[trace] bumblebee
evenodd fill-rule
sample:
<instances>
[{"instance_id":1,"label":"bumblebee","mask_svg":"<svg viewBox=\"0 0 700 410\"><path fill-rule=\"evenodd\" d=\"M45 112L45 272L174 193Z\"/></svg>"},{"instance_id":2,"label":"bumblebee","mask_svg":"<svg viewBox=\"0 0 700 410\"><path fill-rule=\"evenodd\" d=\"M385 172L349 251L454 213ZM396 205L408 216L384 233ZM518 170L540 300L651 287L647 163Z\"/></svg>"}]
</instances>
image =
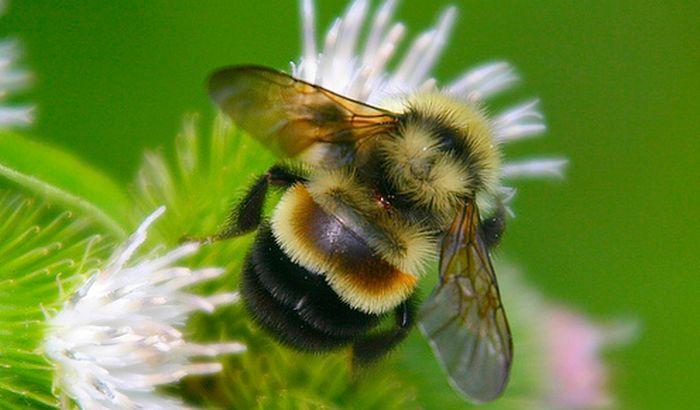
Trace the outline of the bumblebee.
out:
<instances>
[{"instance_id":1,"label":"bumblebee","mask_svg":"<svg viewBox=\"0 0 700 410\"><path fill-rule=\"evenodd\" d=\"M257 236L243 264L241 291L246 305L254 320L282 343L302 351L325 351L350 346L354 363L360 365L376 361L402 341L417 322L455 387L474 401L489 401L499 396L507 383L512 357L511 336L489 254L504 232L504 206L495 206L490 217L481 219L478 205L485 198L497 198L500 155L489 120L479 108L437 92L412 95L391 104L399 108L391 111L362 103L272 69L258 66L237 66L220 69L209 78L208 88L213 101L239 126L283 159L253 183L223 229L212 239L224 239L257 230ZM421 276L439 255L439 283L419 309L415 292ZM264 199L272 186L284 190L269 219L263 216ZM391 326L380 325L391 319Z\"/></svg>"}]
</instances>

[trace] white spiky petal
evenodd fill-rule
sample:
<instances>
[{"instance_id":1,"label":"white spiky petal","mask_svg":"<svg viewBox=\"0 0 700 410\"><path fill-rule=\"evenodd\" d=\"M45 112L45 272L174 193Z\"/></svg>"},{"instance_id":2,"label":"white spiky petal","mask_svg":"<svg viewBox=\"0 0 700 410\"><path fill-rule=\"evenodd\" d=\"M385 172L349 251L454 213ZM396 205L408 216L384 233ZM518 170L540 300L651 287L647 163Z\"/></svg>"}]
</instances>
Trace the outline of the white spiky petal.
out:
<instances>
[{"instance_id":1,"label":"white spiky petal","mask_svg":"<svg viewBox=\"0 0 700 410\"><path fill-rule=\"evenodd\" d=\"M303 52L299 62L291 63L293 76L326 88L345 96L374 105L379 106L394 97L418 91L426 91L436 88L437 83L430 74L446 45L457 14L456 8L450 6L440 15L434 28L429 29L418 35L391 73L385 69L394 55L406 31L403 23L391 21L397 0L385 0L374 13L364 36L363 30L370 7L368 0L356 0L351 3L344 15L334 21L323 40L321 50L317 53L314 0L302 0L303 37ZM511 65L501 60L482 64L462 74L441 89L455 97L471 103L479 103L506 90L518 81L518 77ZM496 142L501 144L539 135L545 131L544 117L538 109L538 100L534 99L514 106L494 116L492 122ZM501 178L561 176L566 161L561 159L534 159L535 160L503 165Z\"/></svg>"},{"instance_id":2,"label":"white spiky petal","mask_svg":"<svg viewBox=\"0 0 700 410\"><path fill-rule=\"evenodd\" d=\"M27 106L10 106L4 105L4 100L9 94L17 91L23 88L30 79L30 75L25 71L15 68L16 61L20 53L18 43L12 40L0 41L0 128L7 128L27 125L32 122L33 107ZM0 14L4 13L6 3L0 0Z\"/></svg>"},{"instance_id":3,"label":"white spiky petal","mask_svg":"<svg viewBox=\"0 0 700 410\"><path fill-rule=\"evenodd\" d=\"M214 373L221 370L221 364L214 361L195 361L194 359L244 351L246 346L236 342L203 345L187 342L179 329L194 311L212 312L217 306L238 301L238 293L221 293L206 298L183 291L184 287L219 276L224 270L216 268L192 269L172 265L179 260L197 251L199 245L194 243L183 245L160 257L131 264L132 256L145 240L149 225L165 211L162 206L145 220L120 251L116 253L104 269L93 274L57 314L48 320L48 331L44 346L45 355L55 364L55 383L59 389L85 409L112 409L135 408L161 409L184 408L183 404L154 390L160 385L175 382L188 375Z\"/></svg>"}]
</instances>

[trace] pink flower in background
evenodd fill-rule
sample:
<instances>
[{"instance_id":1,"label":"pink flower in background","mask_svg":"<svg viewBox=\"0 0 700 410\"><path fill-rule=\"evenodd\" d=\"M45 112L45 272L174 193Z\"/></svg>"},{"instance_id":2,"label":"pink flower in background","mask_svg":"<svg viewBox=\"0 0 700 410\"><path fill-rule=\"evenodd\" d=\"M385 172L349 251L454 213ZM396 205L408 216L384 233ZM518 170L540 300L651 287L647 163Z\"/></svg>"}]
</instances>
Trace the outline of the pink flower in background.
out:
<instances>
[{"instance_id":1,"label":"pink flower in background","mask_svg":"<svg viewBox=\"0 0 700 410\"><path fill-rule=\"evenodd\" d=\"M596 326L585 318L566 310L562 309L551 312L546 322L547 339L550 343L551 360L550 367L553 383L552 400L563 407L570 408L580 408L603 407L610 404L611 398L607 390L608 372L599 355L605 339L602 329Z\"/></svg>"},{"instance_id":2,"label":"pink flower in background","mask_svg":"<svg viewBox=\"0 0 700 410\"><path fill-rule=\"evenodd\" d=\"M593 409L610 407L615 402L609 390L610 374L601 354L609 346L630 340L635 332L635 326L631 324L601 325L593 322L584 316L563 307L556 307L549 312L544 324L544 329L548 361L547 365L551 380L551 402L556 408L575 409Z\"/></svg>"},{"instance_id":3,"label":"pink flower in background","mask_svg":"<svg viewBox=\"0 0 700 410\"><path fill-rule=\"evenodd\" d=\"M510 386L502 398L492 404L493 408L528 410L594 410L614 407L616 400L613 382L613 368L604 355L607 349L633 341L638 329L635 320L596 321L590 318L579 310L554 301L544 295L536 288L512 265L504 264L499 267L499 282L503 291L503 299L508 303L515 343L514 371Z\"/></svg>"}]
</instances>

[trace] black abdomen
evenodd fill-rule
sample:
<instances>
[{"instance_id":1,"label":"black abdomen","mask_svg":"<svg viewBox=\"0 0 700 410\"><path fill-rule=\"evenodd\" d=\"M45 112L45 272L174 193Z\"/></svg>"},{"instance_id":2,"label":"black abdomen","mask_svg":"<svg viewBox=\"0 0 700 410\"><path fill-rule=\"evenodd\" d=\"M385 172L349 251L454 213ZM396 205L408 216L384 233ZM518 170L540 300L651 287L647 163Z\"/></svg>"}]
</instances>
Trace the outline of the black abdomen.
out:
<instances>
[{"instance_id":1,"label":"black abdomen","mask_svg":"<svg viewBox=\"0 0 700 410\"><path fill-rule=\"evenodd\" d=\"M326 282L323 276L311 272L293 262L283 251L275 240L269 226L263 226L259 230L254 244L248 254L243 268L242 289L245 304L256 322L282 342L297 349L309 351L327 350L347 345L364 335L377 324L382 315L367 314L352 308L341 300Z\"/></svg>"}]
</instances>

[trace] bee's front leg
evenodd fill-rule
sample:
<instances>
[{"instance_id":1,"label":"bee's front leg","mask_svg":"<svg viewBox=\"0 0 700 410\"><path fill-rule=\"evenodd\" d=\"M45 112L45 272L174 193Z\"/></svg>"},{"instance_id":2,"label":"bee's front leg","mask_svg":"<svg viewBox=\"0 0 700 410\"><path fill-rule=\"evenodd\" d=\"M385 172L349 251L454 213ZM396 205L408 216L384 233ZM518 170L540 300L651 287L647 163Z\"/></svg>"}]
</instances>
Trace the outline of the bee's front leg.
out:
<instances>
[{"instance_id":1,"label":"bee's front leg","mask_svg":"<svg viewBox=\"0 0 700 410\"><path fill-rule=\"evenodd\" d=\"M258 177L255 181L249 188L245 195L239 203L233 207L227 220L223 228L216 234L206 237L193 239L185 236L184 240L194 240L205 243L209 243L242 235L255 230L260 224L262 216L262 212L269 187L274 186L287 188L296 183L306 181L306 177L302 175L301 171L290 167L278 164L269 169L266 173Z\"/></svg>"}]
</instances>

